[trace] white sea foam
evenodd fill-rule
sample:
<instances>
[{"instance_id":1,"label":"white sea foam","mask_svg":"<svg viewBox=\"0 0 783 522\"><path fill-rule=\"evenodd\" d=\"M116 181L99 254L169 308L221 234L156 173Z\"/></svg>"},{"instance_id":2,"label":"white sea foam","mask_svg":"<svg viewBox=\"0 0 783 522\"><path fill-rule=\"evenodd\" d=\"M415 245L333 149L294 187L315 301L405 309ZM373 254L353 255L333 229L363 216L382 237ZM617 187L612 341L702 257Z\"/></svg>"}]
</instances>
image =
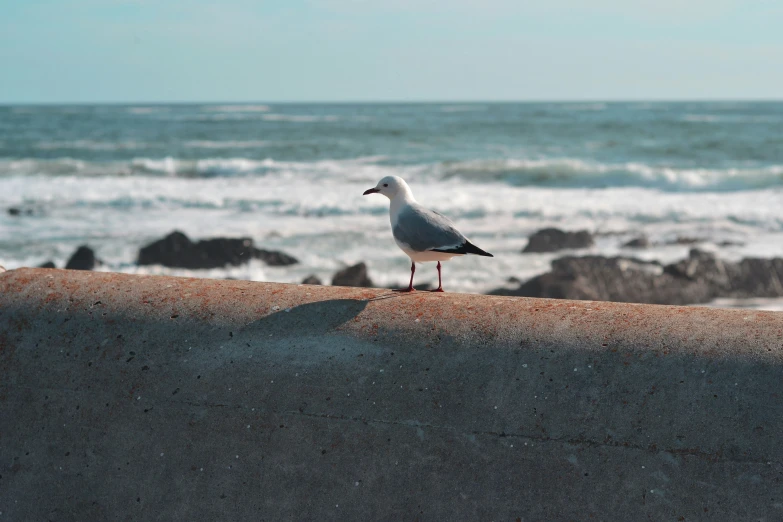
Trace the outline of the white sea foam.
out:
<instances>
[{"instance_id":1,"label":"white sea foam","mask_svg":"<svg viewBox=\"0 0 783 522\"><path fill-rule=\"evenodd\" d=\"M234 148L238 149L249 148L263 148L274 144L276 143L266 140L252 140L230 141L193 140L184 142L184 146L189 148L212 149L225 149Z\"/></svg>"},{"instance_id":2,"label":"white sea foam","mask_svg":"<svg viewBox=\"0 0 783 522\"><path fill-rule=\"evenodd\" d=\"M764 298L742 299L719 298L703 306L718 308L742 308L755 310L778 311L783 311L783 298Z\"/></svg>"},{"instance_id":3,"label":"white sea foam","mask_svg":"<svg viewBox=\"0 0 783 522\"><path fill-rule=\"evenodd\" d=\"M174 117L172 119L191 121L224 121L257 120L282 122L301 123L334 122L341 120L341 116L333 115L291 114L271 113L263 111L205 111L205 114L186 114ZM369 117L359 116L350 118L359 121L369 121Z\"/></svg>"},{"instance_id":4,"label":"white sea foam","mask_svg":"<svg viewBox=\"0 0 783 522\"><path fill-rule=\"evenodd\" d=\"M208 122L234 121L261 120L264 114L261 112L209 112L205 111L201 113L194 113L170 114L166 116L166 120L189 122L189 121Z\"/></svg>"},{"instance_id":5,"label":"white sea foam","mask_svg":"<svg viewBox=\"0 0 783 522\"><path fill-rule=\"evenodd\" d=\"M64 157L54 160L20 159L0 159L0 177L20 175L23 176L41 174L57 176L57 175L72 174L84 172L89 162L68 157Z\"/></svg>"},{"instance_id":6,"label":"white sea foam","mask_svg":"<svg viewBox=\"0 0 783 522\"><path fill-rule=\"evenodd\" d=\"M161 106L141 106L137 107L130 107L126 110L130 113L139 115L157 113L167 112L170 110L169 107Z\"/></svg>"}]
</instances>

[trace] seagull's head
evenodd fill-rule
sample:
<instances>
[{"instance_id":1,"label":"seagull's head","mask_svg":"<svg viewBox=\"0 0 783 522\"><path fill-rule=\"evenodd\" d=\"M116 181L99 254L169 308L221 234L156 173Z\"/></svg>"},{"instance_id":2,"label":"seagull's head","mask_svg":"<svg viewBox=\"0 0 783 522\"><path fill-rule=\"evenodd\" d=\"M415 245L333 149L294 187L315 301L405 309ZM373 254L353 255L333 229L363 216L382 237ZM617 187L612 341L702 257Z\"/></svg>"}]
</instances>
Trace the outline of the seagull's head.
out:
<instances>
[{"instance_id":1,"label":"seagull's head","mask_svg":"<svg viewBox=\"0 0 783 522\"><path fill-rule=\"evenodd\" d=\"M397 176L386 176L377 183L376 187L366 190L363 195L375 194L376 193L384 195L391 200L399 194L411 194L410 189L405 181L401 178Z\"/></svg>"}]
</instances>

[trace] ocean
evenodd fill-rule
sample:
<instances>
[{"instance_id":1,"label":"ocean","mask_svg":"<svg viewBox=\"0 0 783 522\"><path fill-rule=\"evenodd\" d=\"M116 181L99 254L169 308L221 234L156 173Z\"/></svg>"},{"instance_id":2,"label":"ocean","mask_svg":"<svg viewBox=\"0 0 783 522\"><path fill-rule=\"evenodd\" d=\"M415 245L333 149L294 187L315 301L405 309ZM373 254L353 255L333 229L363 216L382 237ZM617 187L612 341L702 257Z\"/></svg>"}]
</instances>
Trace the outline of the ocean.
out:
<instances>
[{"instance_id":1,"label":"ocean","mask_svg":"<svg viewBox=\"0 0 783 522\"><path fill-rule=\"evenodd\" d=\"M783 256L783 102L708 102L625 103L222 104L177 104L0 106L0 264L10 269L53 260L61 268L79 244L88 244L104 263L100 270L298 283L312 273L328 283L336 270L361 261L368 263L370 276L377 286L406 284L410 262L392 240L385 197L361 195L384 175L395 174L407 179L418 201L450 217L473 242L497 257L460 257L444 265L445 290L480 293L545 272L557 254L520 254L530 234L539 228L587 229L597 235L596 245L583 253L626 255L667 263L683 258L695 244L726 259ZM285 251L301 260L299 265L272 268L255 261L245 266L199 271L135 266L138 247L177 229L196 239L220 236L250 236L262 248ZM717 305L783 309L778 299ZM653 246L642 251L622 247L625 241L646 234ZM416 282L438 281L433 263L419 267ZM6 211L13 206L24 213L14 217Z\"/></svg>"}]
</instances>

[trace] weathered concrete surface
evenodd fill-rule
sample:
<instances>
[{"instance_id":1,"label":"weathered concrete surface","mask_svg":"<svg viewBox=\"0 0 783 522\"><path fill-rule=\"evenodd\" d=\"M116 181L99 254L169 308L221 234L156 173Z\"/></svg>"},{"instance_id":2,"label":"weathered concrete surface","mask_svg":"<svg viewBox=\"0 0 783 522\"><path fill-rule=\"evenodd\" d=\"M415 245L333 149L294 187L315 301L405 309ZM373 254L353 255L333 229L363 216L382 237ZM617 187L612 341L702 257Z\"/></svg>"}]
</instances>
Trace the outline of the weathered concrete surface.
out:
<instances>
[{"instance_id":1,"label":"weathered concrete surface","mask_svg":"<svg viewBox=\"0 0 783 522\"><path fill-rule=\"evenodd\" d=\"M24 268L0 275L0 521L60 520L782 520L783 508L783 313L422 293L402 295L383 290L264 284Z\"/></svg>"}]
</instances>

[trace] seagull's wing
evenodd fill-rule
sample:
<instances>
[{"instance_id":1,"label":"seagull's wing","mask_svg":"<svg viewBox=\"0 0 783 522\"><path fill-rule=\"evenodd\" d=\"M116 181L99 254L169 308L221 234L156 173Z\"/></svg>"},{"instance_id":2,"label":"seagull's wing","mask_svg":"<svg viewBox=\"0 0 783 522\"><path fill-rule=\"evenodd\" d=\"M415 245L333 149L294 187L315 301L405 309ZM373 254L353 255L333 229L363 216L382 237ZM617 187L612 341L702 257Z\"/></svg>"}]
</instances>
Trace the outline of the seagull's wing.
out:
<instances>
[{"instance_id":1,"label":"seagull's wing","mask_svg":"<svg viewBox=\"0 0 783 522\"><path fill-rule=\"evenodd\" d=\"M464 245L467 240L455 227L453 223L443 215L427 209L417 204L411 204L401 209L396 223L393 229L393 235L397 241L407 246L412 250L418 252L433 250L448 252L455 251Z\"/></svg>"}]
</instances>

